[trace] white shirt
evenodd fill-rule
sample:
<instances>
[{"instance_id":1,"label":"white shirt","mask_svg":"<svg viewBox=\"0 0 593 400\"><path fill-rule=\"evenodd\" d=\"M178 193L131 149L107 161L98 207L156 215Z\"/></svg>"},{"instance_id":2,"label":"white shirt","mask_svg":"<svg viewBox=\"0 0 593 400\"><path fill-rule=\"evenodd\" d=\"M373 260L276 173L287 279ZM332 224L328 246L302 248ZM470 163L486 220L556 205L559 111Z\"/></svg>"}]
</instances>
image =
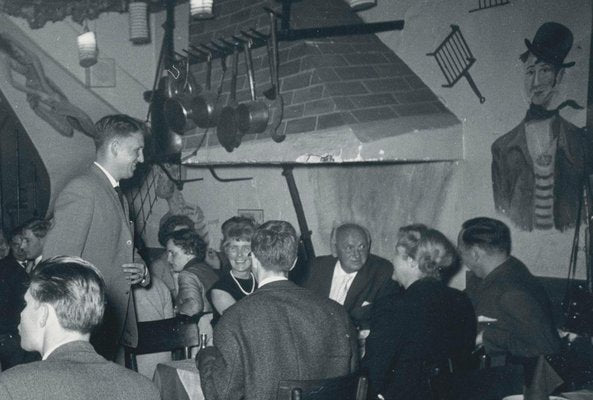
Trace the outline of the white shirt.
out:
<instances>
[{"instance_id":1,"label":"white shirt","mask_svg":"<svg viewBox=\"0 0 593 400\"><path fill-rule=\"evenodd\" d=\"M41 261L43 257L44 256L40 255L34 260L33 259L34 263L34 267L36 267Z\"/></svg>"},{"instance_id":2,"label":"white shirt","mask_svg":"<svg viewBox=\"0 0 593 400\"><path fill-rule=\"evenodd\" d=\"M329 298L343 305L347 294L350 287L358 271L350 273L345 272L341 266L339 259L334 268L334 272L332 278L332 282L330 291Z\"/></svg>"},{"instance_id":3,"label":"white shirt","mask_svg":"<svg viewBox=\"0 0 593 400\"><path fill-rule=\"evenodd\" d=\"M273 276L266 278L261 281L258 286L258 288L260 288L269 283L270 283L278 281L288 280L288 278L284 276Z\"/></svg>"},{"instance_id":4,"label":"white shirt","mask_svg":"<svg viewBox=\"0 0 593 400\"><path fill-rule=\"evenodd\" d=\"M102 166L97 162L95 161L94 163L107 177L112 186L112 187L116 188L115 187L119 186L119 182L115 180L111 174Z\"/></svg>"}]
</instances>

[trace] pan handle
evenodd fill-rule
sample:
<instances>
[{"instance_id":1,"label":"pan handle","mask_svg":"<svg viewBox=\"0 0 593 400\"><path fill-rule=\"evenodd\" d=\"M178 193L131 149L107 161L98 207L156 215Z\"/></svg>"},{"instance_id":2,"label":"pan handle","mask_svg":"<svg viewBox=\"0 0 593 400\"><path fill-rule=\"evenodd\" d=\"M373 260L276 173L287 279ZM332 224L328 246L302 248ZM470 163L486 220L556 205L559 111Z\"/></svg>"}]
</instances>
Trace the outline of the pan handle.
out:
<instances>
[{"instance_id":1,"label":"pan handle","mask_svg":"<svg viewBox=\"0 0 593 400\"><path fill-rule=\"evenodd\" d=\"M245 60L247 68L247 72L250 91L251 98L252 102L256 100L255 85L254 78L253 65L251 55L251 49L252 41L247 39L243 44Z\"/></svg>"}]
</instances>

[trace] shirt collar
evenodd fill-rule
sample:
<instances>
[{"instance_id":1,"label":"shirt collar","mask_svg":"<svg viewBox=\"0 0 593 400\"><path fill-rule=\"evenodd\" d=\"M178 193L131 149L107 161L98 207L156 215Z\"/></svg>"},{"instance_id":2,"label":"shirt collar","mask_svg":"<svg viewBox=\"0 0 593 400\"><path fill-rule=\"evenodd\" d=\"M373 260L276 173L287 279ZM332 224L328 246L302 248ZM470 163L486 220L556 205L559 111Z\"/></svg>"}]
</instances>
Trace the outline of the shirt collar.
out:
<instances>
[{"instance_id":1,"label":"shirt collar","mask_svg":"<svg viewBox=\"0 0 593 400\"><path fill-rule=\"evenodd\" d=\"M113 176L102 166L97 162L95 161L94 163L107 177L112 186L112 187L116 188L115 187L119 186L119 182L113 178Z\"/></svg>"},{"instance_id":2,"label":"shirt collar","mask_svg":"<svg viewBox=\"0 0 593 400\"><path fill-rule=\"evenodd\" d=\"M288 280L288 278L284 276L272 276L264 279L258 284L258 288L260 288L269 283L275 282L278 281Z\"/></svg>"},{"instance_id":3,"label":"shirt collar","mask_svg":"<svg viewBox=\"0 0 593 400\"><path fill-rule=\"evenodd\" d=\"M359 271L353 271L355 272L348 273L343 269L339 260L336 263L334 270L334 279L341 278L346 278L346 277L350 279L354 278L358 272Z\"/></svg>"}]
</instances>

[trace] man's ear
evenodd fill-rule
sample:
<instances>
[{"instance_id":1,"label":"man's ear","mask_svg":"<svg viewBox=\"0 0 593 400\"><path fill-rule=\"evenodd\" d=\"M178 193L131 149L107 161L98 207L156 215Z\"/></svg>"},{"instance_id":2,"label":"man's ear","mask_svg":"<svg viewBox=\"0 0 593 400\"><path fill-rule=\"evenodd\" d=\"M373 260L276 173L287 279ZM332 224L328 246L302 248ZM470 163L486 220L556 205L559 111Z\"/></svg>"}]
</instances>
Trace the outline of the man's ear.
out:
<instances>
[{"instance_id":1,"label":"man's ear","mask_svg":"<svg viewBox=\"0 0 593 400\"><path fill-rule=\"evenodd\" d=\"M119 138L113 138L108 145L109 153L114 157L118 155L120 148L120 143L118 139Z\"/></svg>"},{"instance_id":2,"label":"man's ear","mask_svg":"<svg viewBox=\"0 0 593 400\"><path fill-rule=\"evenodd\" d=\"M470 251L471 256L473 259L473 261L478 261L482 258L482 254L483 250L476 246L473 246Z\"/></svg>"},{"instance_id":3,"label":"man's ear","mask_svg":"<svg viewBox=\"0 0 593 400\"><path fill-rule=\"evenodd\" d=\"M50 310L50 305L46 303L41 303L39 307L40 307L40 315L39 320L38 322L40 327L45 327L47 324L49 318L50 312L54 310L52 306L52 310Z\"/></svg>"}]
</instances>

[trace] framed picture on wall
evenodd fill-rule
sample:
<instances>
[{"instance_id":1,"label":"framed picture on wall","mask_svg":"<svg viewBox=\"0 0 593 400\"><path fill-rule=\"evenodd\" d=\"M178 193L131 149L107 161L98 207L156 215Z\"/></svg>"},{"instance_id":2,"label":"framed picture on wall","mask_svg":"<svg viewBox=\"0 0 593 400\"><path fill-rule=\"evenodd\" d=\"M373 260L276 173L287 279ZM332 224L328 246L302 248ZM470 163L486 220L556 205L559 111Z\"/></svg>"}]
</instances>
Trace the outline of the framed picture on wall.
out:
<instances>
[{"instance_id":1,"label":"framed picture on wall","mask_svg":"<svg viewBox=\"0 0 593 400\"><path fill-rule=\"evenodd\" d=\"M248 217L253 219L256 223L258 225L262 224L264 221L264 213L263 209L238 209L237 214L240 216Z\"/></svg>"}]
</instances>

